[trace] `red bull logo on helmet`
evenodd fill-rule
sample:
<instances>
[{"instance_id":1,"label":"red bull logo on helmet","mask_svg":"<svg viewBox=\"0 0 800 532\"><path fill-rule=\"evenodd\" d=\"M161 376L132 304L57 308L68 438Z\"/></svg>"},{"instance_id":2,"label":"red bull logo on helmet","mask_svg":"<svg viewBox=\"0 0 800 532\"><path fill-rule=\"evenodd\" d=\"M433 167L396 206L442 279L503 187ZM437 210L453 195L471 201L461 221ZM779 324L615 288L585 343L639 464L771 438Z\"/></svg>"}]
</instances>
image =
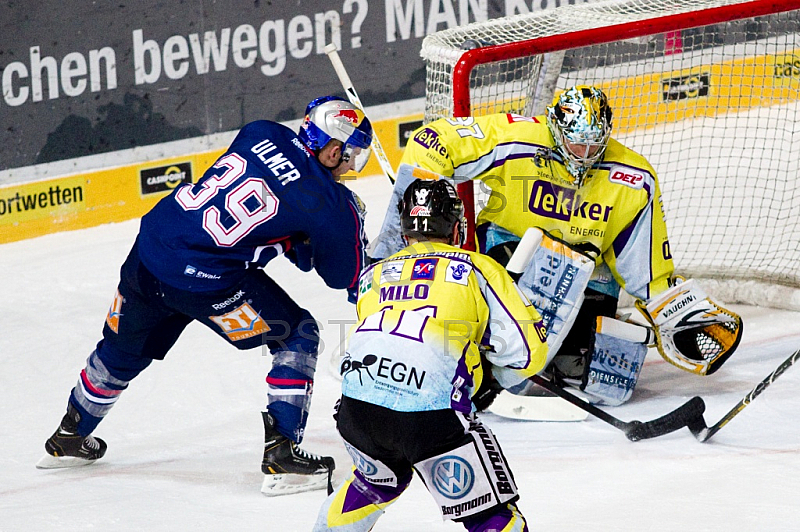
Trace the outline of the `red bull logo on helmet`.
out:
<instances>
[{"instance_id":1,"label":"red bull logo on helmet","mask_svg":"<svg viewBox=\"0 0 800 532\"><path fill-rule=\"evenodd\" d=\"M364 114L358 110L348 109L340 109L337 113L332 116L335 118L342 118L353 124L354 126L358 126L362 120Z\"/></svg>"}]
</instances>

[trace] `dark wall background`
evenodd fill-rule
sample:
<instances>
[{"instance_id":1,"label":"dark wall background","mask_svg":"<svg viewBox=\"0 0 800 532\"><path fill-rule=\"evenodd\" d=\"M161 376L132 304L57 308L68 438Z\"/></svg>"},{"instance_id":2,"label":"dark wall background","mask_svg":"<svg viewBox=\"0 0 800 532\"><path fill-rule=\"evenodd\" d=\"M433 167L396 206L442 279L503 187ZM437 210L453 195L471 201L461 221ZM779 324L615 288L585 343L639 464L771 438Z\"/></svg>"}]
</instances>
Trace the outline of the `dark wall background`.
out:
<instances>
[{"instance_id":1,"label":"dark wall background","mask_svg":"<svg viewBox=\"0 0 800 532\"><path fill-rule=\"evenodd\" d=\"M364 104L368 106L424 96L424 64L418 54L424 34L473 21L479 16L493 18L526 10L536 10L584 0L487 0L485 13L475 13L482 3L475 0L364 0L318 1L296 0L182 0L167 2L153 0L79 1L40 0L36 2L12 1L0 3L0 170L238 129L255 119L289 120L301 117L307 102L318 95L343 92L322 47L333 39ZM257 54L252 66L236 66L231 47L203 73L198 72L191 42L193 34L202 51L205 35L214 35L219 47L227 27L230 43L245 24L253 27L258 46L242 52ZM117 86L110 89L102 61L100 90L91 90L89 70L90 52L108 47L114 51ZM172 64L188 63L187 73L175 80L166 75L163 60L168 48L179 52L182 40L189 56ZM134 47L134 33L141 31L140 41L157 46L162 63L159 77L146 46ZM88 85L80 94L69 96L64 91L64 75L74 86L82 80ZM137 82L135 71L138 56L151 80ZM34 72L41 72L41 98L34 96ZM58 79L57 94L51 92L48 78L53 71ZM56 69L34 68L37 63L55 62ZM79 71L82 56L88 73ZM300 36L291 50L291 36Z\"/></svg>"}]
</instances>

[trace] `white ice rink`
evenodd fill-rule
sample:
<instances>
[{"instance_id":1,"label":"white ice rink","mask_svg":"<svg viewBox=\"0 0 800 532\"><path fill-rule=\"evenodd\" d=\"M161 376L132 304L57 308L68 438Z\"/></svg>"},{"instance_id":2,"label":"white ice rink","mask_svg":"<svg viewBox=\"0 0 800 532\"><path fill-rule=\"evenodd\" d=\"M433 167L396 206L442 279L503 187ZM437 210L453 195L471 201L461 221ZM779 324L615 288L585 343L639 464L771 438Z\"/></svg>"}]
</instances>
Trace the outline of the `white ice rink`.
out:
<instances>
[{"instance_id":1,"label":"white ice rink","mask_svg":"<svg viewBox=\"0 0 800 532\"><path fill-rule=\"evenodd\" d=\"M92 466L69 470L38 470L33 466L44 452L43 444L61 420L70 390L97 340L117 283L119 270L137 231L138 220L0 245L0 428L0 531L115 530L176 531L180 530L309 531L325 496L323 490L269 499L260 493L263 432L260 412L266 401L265 377L271 361L258 350L238 352L201 325L191 324L164 362L156 362L135 380L95 433L110 445L105 458ZM736 532L800 530L800 454L800 368L791 368L707 444L698 443L686 429L657 439L632 443L619 431L593 418L577 423L512 422L489 415L483 417L498 436L520 487L520 506L533 531L713 531ZM731 306L745 317L745 334L739 350L716 375L703 378L675 369L650 352L635 394L628 404L608 411L624 420L656 418L698 394L706 400L708 424L715 422L800 345L800 313L752 307ZM349 471L349 458L338 438L331 415L339 384L328 371L327 360L340 330L334 321L352 319L355 314L344 293L327 289L314 273L304 274L279 257L267 269L301 305L308 307L321 323L323 341L328 344L320 358L311 415L304 447L313 452L333 454L338 465L334 480L340 481ZM442 522L433 501L418 478L375 527L376 531L464 530L460 525ZM370 234L376 234L390 190L382 178L367 178L351 184L367 203Z\"/></svg>"}]
</instances>

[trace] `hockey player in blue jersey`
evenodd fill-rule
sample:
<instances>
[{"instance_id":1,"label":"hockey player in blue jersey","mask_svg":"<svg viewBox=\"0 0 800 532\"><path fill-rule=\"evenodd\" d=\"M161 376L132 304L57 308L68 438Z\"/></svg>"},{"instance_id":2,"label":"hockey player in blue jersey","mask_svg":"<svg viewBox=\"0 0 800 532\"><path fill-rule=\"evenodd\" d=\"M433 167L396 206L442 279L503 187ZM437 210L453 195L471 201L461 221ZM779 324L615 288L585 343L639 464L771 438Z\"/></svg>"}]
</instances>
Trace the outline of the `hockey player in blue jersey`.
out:
<instances>
[{"instance_id":1,"label":"hockey player in blue jersey","mask_svg":"<svg viewBox=\"0 0 800 532\"><path fill-rule=\"evenodd\" d=\"M319 343L318 326L310 313L295 302L260 268L283 253L303 271L315 270L330 288L356 291L358 276L366 260L363 205L354 193L337 181L350 170L361 171L369 155L373 127L362 111L339 97L326 96L310 102L299 133L271 121L257 121L244 126L228 149L196 184L185 184L163 199L142 218L139 234L121 270L120 284L103 329L103 339L97 344L72 391L60 427L45 443L47 453L36 467L53 468L90 464L104 455L107 443L91 435L129 383L154 360L163 359L190 321L198 320L240 350L268 345L274 360L268 375L268 406L263 414L266 444L261 468L265 475L262 491L268 494L288 493L326 486L334 466L333 458L316 456L299 448L308 415Z\"/></svg>"}]
</instances>

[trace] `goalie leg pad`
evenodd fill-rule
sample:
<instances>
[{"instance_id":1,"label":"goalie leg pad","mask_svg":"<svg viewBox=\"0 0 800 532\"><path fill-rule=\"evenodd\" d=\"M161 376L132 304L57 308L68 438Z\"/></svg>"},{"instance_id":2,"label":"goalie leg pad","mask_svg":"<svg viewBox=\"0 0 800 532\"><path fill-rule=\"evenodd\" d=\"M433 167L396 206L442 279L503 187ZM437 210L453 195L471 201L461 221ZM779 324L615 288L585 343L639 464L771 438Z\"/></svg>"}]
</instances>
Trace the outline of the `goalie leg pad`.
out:
<instances>
[{"instance_id":1,"label":"goalie leg pad","mask_svg":"<svg viewBox=\"0 0 800 532\"><path fill-rule=\"evenodd\" d=\"M529 532L525 519L514 504L507 504L506 506L463 519L459 519L468 531L483 532L490 532L494 531L507 532Z\"/></svg>"},{"instance_id":2,"label":"goalie leg pad","mask_svg":"<svg viewBox=\"0 0 800 532\"><path fill-rule=\"evenodd\" d=\"M530 300L541 316L546 333L546 339L548 346L548 359L546 365L552 360L572 326L583 303L585 290L590 280L595 264L593 258L561 241L554 239L537 228L530 228L526 233L508 264L509 272L522 271L518 283L521 290Z\"/></svg>"},{"instance_id":3,"label":"goalie leg pad","mask_svg":"<svg viewBox=\"0 0 800 532\"><path fill-rule=\"evenodd\" d=\"M656 333L657 348L664 359L679 368L701 375L712 375L730 357L738 346L743 330L743 325L741 317L713 302L707 295L693 280L683 281L679 277L675 285L645 304L637 301L637 307L652 325Z\"/></svg>"},{"instance_id":4,"label":"goalie leg pad","mask_svg":"<svg viewBox=\"0 0 800 532\"><path fill-rule=\"evenodd\" d=\"M595 346L585 379L580 388L592 397L592 403L616 406L626 402L632 394L638 380L647 352L647 345L599 333L595 337Z\"/></svg>"}]
</instances>

